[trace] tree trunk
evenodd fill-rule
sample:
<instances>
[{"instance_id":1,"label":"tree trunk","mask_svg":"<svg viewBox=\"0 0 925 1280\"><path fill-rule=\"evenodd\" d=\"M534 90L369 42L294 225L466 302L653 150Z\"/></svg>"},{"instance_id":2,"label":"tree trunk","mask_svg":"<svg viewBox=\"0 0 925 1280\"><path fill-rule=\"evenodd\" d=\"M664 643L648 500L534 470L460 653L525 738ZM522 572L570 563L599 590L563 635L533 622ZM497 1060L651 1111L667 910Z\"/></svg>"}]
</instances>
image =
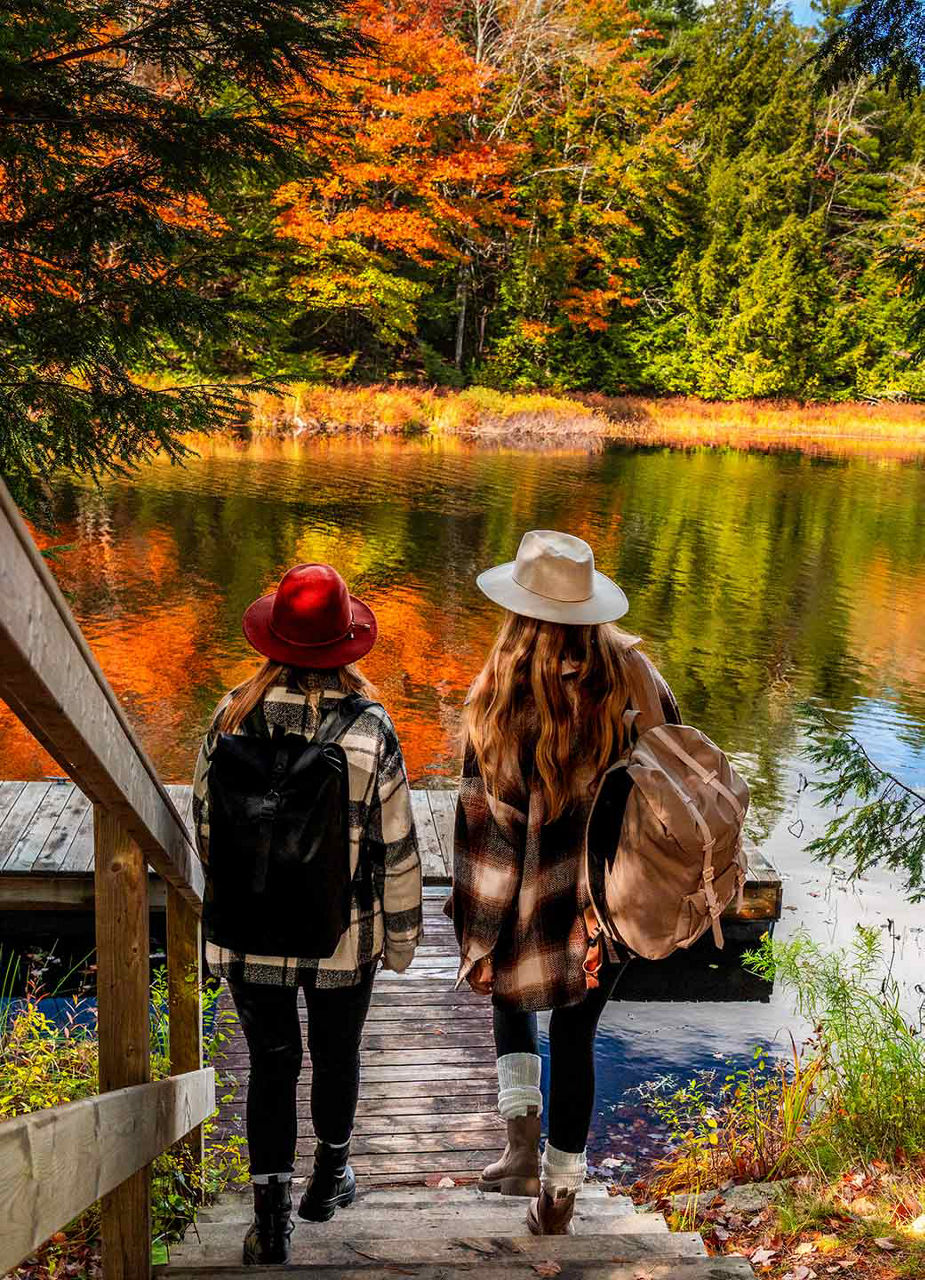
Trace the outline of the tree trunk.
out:
<instances>
[{"instance_id":1,"label":"tree trunk","mask_svg":"<svg viewBox=\"0 0 925 1280\"><path fill-rule=\"evenodd\" d=\"M463 361L468 295L468 277L467 268L465 264L460 267L456 293L457 303L457 325L455 351L455 365L461 369Z\"/></svg>"}]
</instances>

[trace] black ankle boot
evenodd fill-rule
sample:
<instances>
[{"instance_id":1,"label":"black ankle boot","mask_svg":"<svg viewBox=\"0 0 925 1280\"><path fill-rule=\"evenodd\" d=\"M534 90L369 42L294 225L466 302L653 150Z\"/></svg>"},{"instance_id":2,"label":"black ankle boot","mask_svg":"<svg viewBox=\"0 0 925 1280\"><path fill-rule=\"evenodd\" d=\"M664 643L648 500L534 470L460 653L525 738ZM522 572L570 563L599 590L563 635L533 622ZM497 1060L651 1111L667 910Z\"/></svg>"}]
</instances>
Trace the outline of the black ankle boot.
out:
<instances>
[{"instance_id":1,"label":"black ankle boot","mask_svg":"<svg viewBox=\"0 0 925 1280\"><path fill-rule=\"evenodd\" d=\"M290 1256L290 1238L293 1231L291 1193L289 1180L280 1182L273 1179L267 1184L253 1184L255 1218L245 1237L243 1252L244 1265L266 1265L288 1263Z\"/></svg>"},{"instance_id":2,"label":"black ankle boot","mask_svg":"<svg viewBox=\"0 0 925 1280\"><path fill-rule=\"evenodd\" d=\"M337 1147L321 1141L316 1144L313 1173L309 1185L302 1197L298 1212L302 1219L317 1222L326 1221L333 1217L336 1209L350 1205L356 1197L356 1180L352 1169L347 1162L349 1154L349 1142Z\"/></svg>"}]
</instances>

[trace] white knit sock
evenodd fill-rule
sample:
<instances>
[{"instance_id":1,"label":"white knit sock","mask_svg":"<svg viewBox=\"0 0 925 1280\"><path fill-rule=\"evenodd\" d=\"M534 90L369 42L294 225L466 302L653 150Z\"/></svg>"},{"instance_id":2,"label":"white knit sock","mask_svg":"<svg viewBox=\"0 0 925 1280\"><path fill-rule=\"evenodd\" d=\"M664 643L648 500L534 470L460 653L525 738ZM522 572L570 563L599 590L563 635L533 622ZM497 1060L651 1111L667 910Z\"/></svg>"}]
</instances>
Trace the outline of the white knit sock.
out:
<instances>
[{"instance_id":1,"label":"white knit sock","mask_svg":"<svg viewBox=\"0 0 925 1280\"><path fill-rule=\"evenodd\" d=\"M587 1172L586 1150L579 1153L563 1152L551 1145L547 1139L542 1157L541 1170L541 1181L543 1189L554 1199L558 1192L577 1192L584 1182Z\"/></svg>"},{"instance_id":2,"label":"white knit sock","mask_svg":"<svg viewBox=\"0 0 925 1280\"><path fill-rule=\"evenodd\" d=\"M506 1120L521 1116L526 1116L529 1108L535 1107L541 1115L543 1100L540 1088L541 1070L541 1059L538 1055L529 1053L514 1053L500 1056L497 1061L499 1089L498 1094L498 1104L501 1117Z\"/></svg>"},{"instance_id":3,"label":"white knit sock","mask_svg":"<svg viewBox=\"0 0 925 1280\"><path fill-rule=\"evenodd\" d=\"M255 1185L269 1185L272 1179L279 1183L290 1182L293 1176L291 1172L279 1172L281 1173L270 1174L252 1175L251 1182Z\"/></svg>"}]
</instances>

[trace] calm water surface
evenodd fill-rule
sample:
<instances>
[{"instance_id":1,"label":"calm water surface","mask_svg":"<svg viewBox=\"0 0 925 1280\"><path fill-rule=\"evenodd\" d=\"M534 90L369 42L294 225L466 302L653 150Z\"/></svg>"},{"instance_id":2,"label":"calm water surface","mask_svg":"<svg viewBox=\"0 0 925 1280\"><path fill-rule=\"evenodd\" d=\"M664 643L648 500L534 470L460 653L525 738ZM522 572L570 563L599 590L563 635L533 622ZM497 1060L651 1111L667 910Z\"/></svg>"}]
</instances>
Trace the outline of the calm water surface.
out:
<instances>
[{"instance_id":1,"label":"calm water surface","mask_svg":"<svg viewBox=\"0 0 925 1280\"><path fill-rule=\"evenodd\" d=\"M641 635L678 695L684 716L723 744L752 787L751 832L786 876L783 933L802 923L819 938L839 942L859 920L896 923L898 973L911 983L920 977L925 910L908 907L885 875L848 887L809 862L803 850L823 819L803 785L805 766L793 703L810 695L847 717L878 757L913 784L925 784L925 469L918 463L724 451L617 449L603 454L498 452L454 444L334 441L305 445L209 446L182 470L160 462L100 490L66 481L59 486L54 569L95 651L163 775L173 782L189 778L200 736L222 692L255 668L239 628L242 610L296 561L332 562L379 614L381 640L364 665L396 720L415 785L445 785L457 768L456 734L461 703L500 617L473 584L480 568L512 557L525 528L554 526L584 537L594 546L600 568L620 581L632 602L625 626ZM635 1157L657 1137L638 1137L624 1104L626 1087L661 1071L683 1071L749 1053L753 1043L783 1040L794 1019L776 992L765 1003L612 1004L606 1017L596 1134L598 1153L615 1143ZM0 776L27 778L58 771L5 712L0 720Z\"/></svg>"}]
</instances>

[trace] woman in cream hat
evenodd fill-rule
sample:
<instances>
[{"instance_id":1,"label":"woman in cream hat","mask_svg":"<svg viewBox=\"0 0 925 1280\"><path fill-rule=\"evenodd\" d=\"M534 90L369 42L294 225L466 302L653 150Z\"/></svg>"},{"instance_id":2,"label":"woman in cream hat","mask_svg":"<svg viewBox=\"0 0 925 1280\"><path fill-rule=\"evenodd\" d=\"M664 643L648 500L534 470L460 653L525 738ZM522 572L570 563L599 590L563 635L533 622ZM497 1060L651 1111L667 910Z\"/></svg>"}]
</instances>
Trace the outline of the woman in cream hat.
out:
<instances>
[{"instance_id":1,"label":"woman in cream hat","mask_svg":"<svg viewBox=\"0 0 925 1280\"><path fill-rule=\"evenodd\" d=\"M476 579L483 594L508 611L486 662L471 689L465 714L466 745L457 816L451 911L460 948L459 981L492 998L499 1081L499 1111L507 1123L508 1143L502 1158L482 1172L482 1190L534 1196L527 1221L534 1235L570 1232L575 1196L586 1173L586 1143L594 1101L594 1041L598 1021L626 960L610 953L596 989L590 990L584 967L589 945L583 914L590 901L582 874L585 827L596 781L624 748L623 712L631 705L639 670L646 665L657 677L666 722L681 721L672 693L637 647L639 641L613 624L628 611L627 597L617 584L595 569L592 549L584 540L564 533L541 530L525 533L515 560L485 571ZM551 1010L548 1139L540 1163L539 1150L542 1104L536 1011Z\"/></svg>"}]
</instances>

